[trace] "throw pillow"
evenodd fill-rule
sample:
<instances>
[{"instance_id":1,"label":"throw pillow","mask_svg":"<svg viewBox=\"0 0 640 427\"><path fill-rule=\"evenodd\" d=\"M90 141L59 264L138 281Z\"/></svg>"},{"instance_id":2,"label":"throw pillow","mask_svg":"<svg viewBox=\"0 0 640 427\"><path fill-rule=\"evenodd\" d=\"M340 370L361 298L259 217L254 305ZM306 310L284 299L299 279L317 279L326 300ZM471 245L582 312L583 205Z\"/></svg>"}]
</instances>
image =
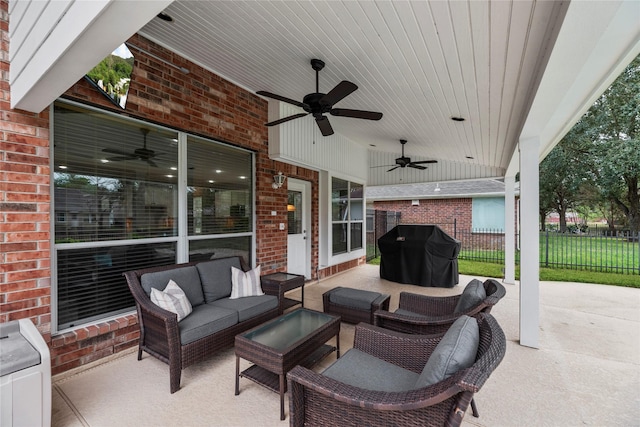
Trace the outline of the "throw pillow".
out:
<instances>
[{"instance_id":1,"label":"throw pillow","mask_svg":"<svg viewBox=\"0 0 640 427\"><path fill-rule=\"evenodd\" d=\"M153 303L166 310L176 314L178 322L179 322L190 314L193 310L190 302L183 290L173 280L169 280L169 282L163 291L153 288L151 290L150 298Z\"/></svg>"},{"instance_id":2,"label":"throw pillow","mask_svg":"<svg viewBox=\"0 0 640 427\"><path fill-rule=\"evenodd\" d=\"M460 370L470 367L475 361L479 344L479 330L476 318L463 315L456 320L445 334L429 358L423 370L416 383L415 388L420 388L435 384L453 375Z\"/></svg>"},{"instance_id":3,"label":"throw pillow","mask_svg":"<svg viewBox=\"0 0 640 427\"><path fill-rule=\"evenodd\" d=\"M477 279L473 279L465 288L458 301L454 310L454 314L462 313L466 312L474 306L482 301L486 298L486 292L483 283Z\"/></svg>"},{"instance_id":4,"label":"throw pillow","mask_svg":"<svg viewBox=\"0 0 640 427\"><path fill-rule=\"evenodd\" d=\"M260 272L261 267L259 266L249 271L245 272L233 266L231 268L232 290L229 299L235 299L244 297L264 295L261 287Z\"/></svg>"}]
</instances>

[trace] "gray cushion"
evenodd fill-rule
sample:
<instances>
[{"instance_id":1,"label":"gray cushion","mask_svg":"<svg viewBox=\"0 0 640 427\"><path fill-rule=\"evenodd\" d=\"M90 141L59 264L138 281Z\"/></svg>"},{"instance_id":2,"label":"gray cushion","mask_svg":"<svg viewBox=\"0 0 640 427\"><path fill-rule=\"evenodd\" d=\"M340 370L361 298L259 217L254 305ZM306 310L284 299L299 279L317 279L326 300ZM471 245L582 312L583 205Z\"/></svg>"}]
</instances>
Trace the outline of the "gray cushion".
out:
<instances>
[{"instance_id":1,"label":"gray cushion","mask_svg":"<svg viewBox=\"0 0 640 427\"><path fill-rule=\"evenodd\" d=\"M278 297L270 295L262 295L260 296L252 296L235 299L223 298L210 303L209 305L220 307L224 307L226 309L238 311L238 318L240 322L254 317L272 309L277 308L279 304Z\"/></svg>"},{"instance_id":2,"label":"gray cushion","mask_svg":"<svg viewBox=\"0 0 640 427\"><path fill-rule=\"evenodd\" d=\"M406 316L410 316L418 318L428 318L428 316L418 313L413 312L405 309L397 308L394 313L397 314Z\"/></svg>"},{"instance_id":3,"label":"gray cushion","mask_svg":"<svg viewBox=\"0 0 640 427\"><path fill-rule=\"evenodd\" d=\"M348 351L325 370L321 374L347 384L364 389L391 392L399 392L413 389L419 374L402 368L354 348Z\"/></svg>"},{"instance_id":4,"label":"gray cushion","mask_svg":"<svg viewBox=\"0 0 640 427\"><path fill-rule=\"evenodd\" d=\"M224 258L198 263L196 267L200 275L205 301L209 303L222 298L230 297L232 288L231 269L232 266L242 270L239 256L229 258Z\"/></svg>"},{"instance_id":5,"label":"gray cushion","mask_svg":"<svg viewBox=\"0 0 640 427\"><path fill-rule=\"evenodd\" d=\"M330 292L329 298L331 302L340 305L366 310L370 310L372 302L376 300L382 294L376 292L347 288L340 288Z\"/></svg>"},{"instance_id":6,"label":"gray cushion","mask_svg":"<svg viewBox=\"0 0 640 427\"><path fill-rule=\"evenodd\" d=\"M477 279L473 279L465 288L458 301L456 306L454 310L454 314L467 312L470 309L482 301L486 298L486 292L483 283Z\"/></svg>"},{"instance_id":7,"label":"gray cushion","mask_svg":"<svg viewBox=\"0 0 640 427\"><path fill-rule=\"evenodd\" d=\"M208 304L201 304L193 309L192 313L181 321L178 325L180 333L181 344L184 345L190 343L224 329L232 326L238 323L238 313L233 310L212 306Z\"/></svg>"},{"instance_id":8,"label":"gray cushion","mask_svg":"<svg viewBox=\"0 0 640 427\"><path fill-rule=\"evenodd\" d=\"M423 370L415 384L415 388L420 388L435 384L451 376L460 370L470 367L475 361L479 344L479 329L476 319L465 315L463 315L455 321L438 344L429 358Z\"/></svg>"},{"instance_id":9,"label":"gray cushion","mask_svg":"<svg viewBox=\"0 0 640 427\"><path fill-rule=\"evenodd\" d=\"M162 290L167 286L169 280L173 280L184 292L187 296L192 306L197 306L204 303L204 297L198 272L195 266L189 266L169 270L143 274L140 279L142 287L149 296L151 292L151 288Z\"/></svg>"}]
</instances>

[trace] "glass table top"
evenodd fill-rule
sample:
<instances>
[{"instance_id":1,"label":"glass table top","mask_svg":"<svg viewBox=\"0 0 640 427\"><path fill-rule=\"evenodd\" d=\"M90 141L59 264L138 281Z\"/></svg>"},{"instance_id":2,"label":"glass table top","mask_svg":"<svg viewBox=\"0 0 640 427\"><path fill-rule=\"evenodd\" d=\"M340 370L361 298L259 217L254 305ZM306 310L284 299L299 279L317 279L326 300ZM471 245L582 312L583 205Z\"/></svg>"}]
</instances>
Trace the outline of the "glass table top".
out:
<instances>
[{"instance_id":1,"label":"glass table top","mask_svg":"<svg viewBox=\"0 0 640 427\"><path fill-rule=\"evenodd\" d=\"M288 273L275 273L263 276L263 278L270 279L268 280L280 281L282 282L298 278L300 275Z\"/></svg>"},{"instance_id":2,"label":"glass table top","mask_svg":"<svg viewBox=\"0 0 640 427\"><path fill-rule=\"evenodd\" d=\"M331 321L333 317L324 313L305 309L298 309L247 333L241 335L248 339L270 347L280 351L289 347L301 339L307 336Z\"/></svg>"}]
</instances>

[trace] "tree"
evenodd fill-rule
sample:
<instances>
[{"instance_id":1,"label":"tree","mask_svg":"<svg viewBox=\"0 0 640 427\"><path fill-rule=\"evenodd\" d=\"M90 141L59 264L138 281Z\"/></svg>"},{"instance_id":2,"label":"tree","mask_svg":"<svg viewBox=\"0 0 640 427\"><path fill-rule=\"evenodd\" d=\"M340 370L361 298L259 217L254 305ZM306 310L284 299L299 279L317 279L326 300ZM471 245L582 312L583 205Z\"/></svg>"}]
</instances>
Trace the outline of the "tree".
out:
<instances>
[{"instance_id":1,"label":"tree","mask_svg":"<svg viewBox=\"0 0 640 427\"><path fill-rule=\"evenodd\" d=\"M566 219L566 214L569 209L575 206L582 185L588 179L581 161L576 160L580 157L581 148L584 144L583 129L582 125L576 125L547 156L540 164L539 180L540 204L540 213L544 231L544 217L551 211L556 211L559 215L559 224L560 232L566 232L567 228Z\"/></svg>"},{"instance_id":2,"label":"tree","mask_svg":"<svg viewBox=\"0 0 640 427\"><path fill-rule=\"evenodd\" d=\"M591 167L595 182L603 198L611 201L625 214L627 225L632 231L640 232L640 59L640 55L628 65L624 71L593 105L582 120L588 129L583 132L591 139L589 151L592 160Z\"/></svg>"}]
</instances>

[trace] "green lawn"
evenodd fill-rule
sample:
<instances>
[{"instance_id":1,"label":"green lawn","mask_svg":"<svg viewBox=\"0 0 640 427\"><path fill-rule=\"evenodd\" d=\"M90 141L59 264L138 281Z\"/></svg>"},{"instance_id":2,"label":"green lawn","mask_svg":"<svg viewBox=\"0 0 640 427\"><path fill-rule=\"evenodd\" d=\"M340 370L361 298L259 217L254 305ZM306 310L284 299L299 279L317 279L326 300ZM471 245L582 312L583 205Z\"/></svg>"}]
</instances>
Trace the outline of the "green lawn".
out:
<instances>
[{"instance_id":1,"label":"green lawn","mask_svg":"<svg viewBox=\"0 0 640 427\"><path fill-rule=\"evenodd\" d=\"M550 266L568 264L578 268L587 267L593 270L618 273L630 273L635 270L636 274L640 266L640 247L637 241L630 241L620 238L609 238L598 236L591 237L567 234L549 233L548 238L544 232L540 234L540 256L541 266Z\"/></svg>"},{"instance_id":2,"label":"green lawn","mask_svg":"<svg viewBox=\"0 0 640 427\"><path fill-rule=\"evenodd\" d=\"M610 238L602 236L588 236L554 233L540 233L540 267L577 269L598 272L619 273L637 275L640 270L640 244L636 241L619 238ZM495 263L500 264L504 262L504 250L493 250L473 249L483 246L483 235L473 235L463 240L462 249L459 255L459 260L466 260ZM519 259L519 252L516 252L516 264Z\"/></svg>"},{"instance_id":3,"label":"green lawn","mask_svg":"<svg viewBox=\"0 0 640 427\"><path fill-rule=\"evenodd\" d=\"M636 275L598 272L552 268L540 268L540 280L547 281L561 281L591 283L640 288L640 276ZM464 260L458 260L460 274L475 276L502 278L504 277L503 268L505 267L501 264ZM371 264L379 265L381 258L376 258L368 262ZM519 279L519 268L516 266L516 279Z\"/></svg>"}]
</instances>

